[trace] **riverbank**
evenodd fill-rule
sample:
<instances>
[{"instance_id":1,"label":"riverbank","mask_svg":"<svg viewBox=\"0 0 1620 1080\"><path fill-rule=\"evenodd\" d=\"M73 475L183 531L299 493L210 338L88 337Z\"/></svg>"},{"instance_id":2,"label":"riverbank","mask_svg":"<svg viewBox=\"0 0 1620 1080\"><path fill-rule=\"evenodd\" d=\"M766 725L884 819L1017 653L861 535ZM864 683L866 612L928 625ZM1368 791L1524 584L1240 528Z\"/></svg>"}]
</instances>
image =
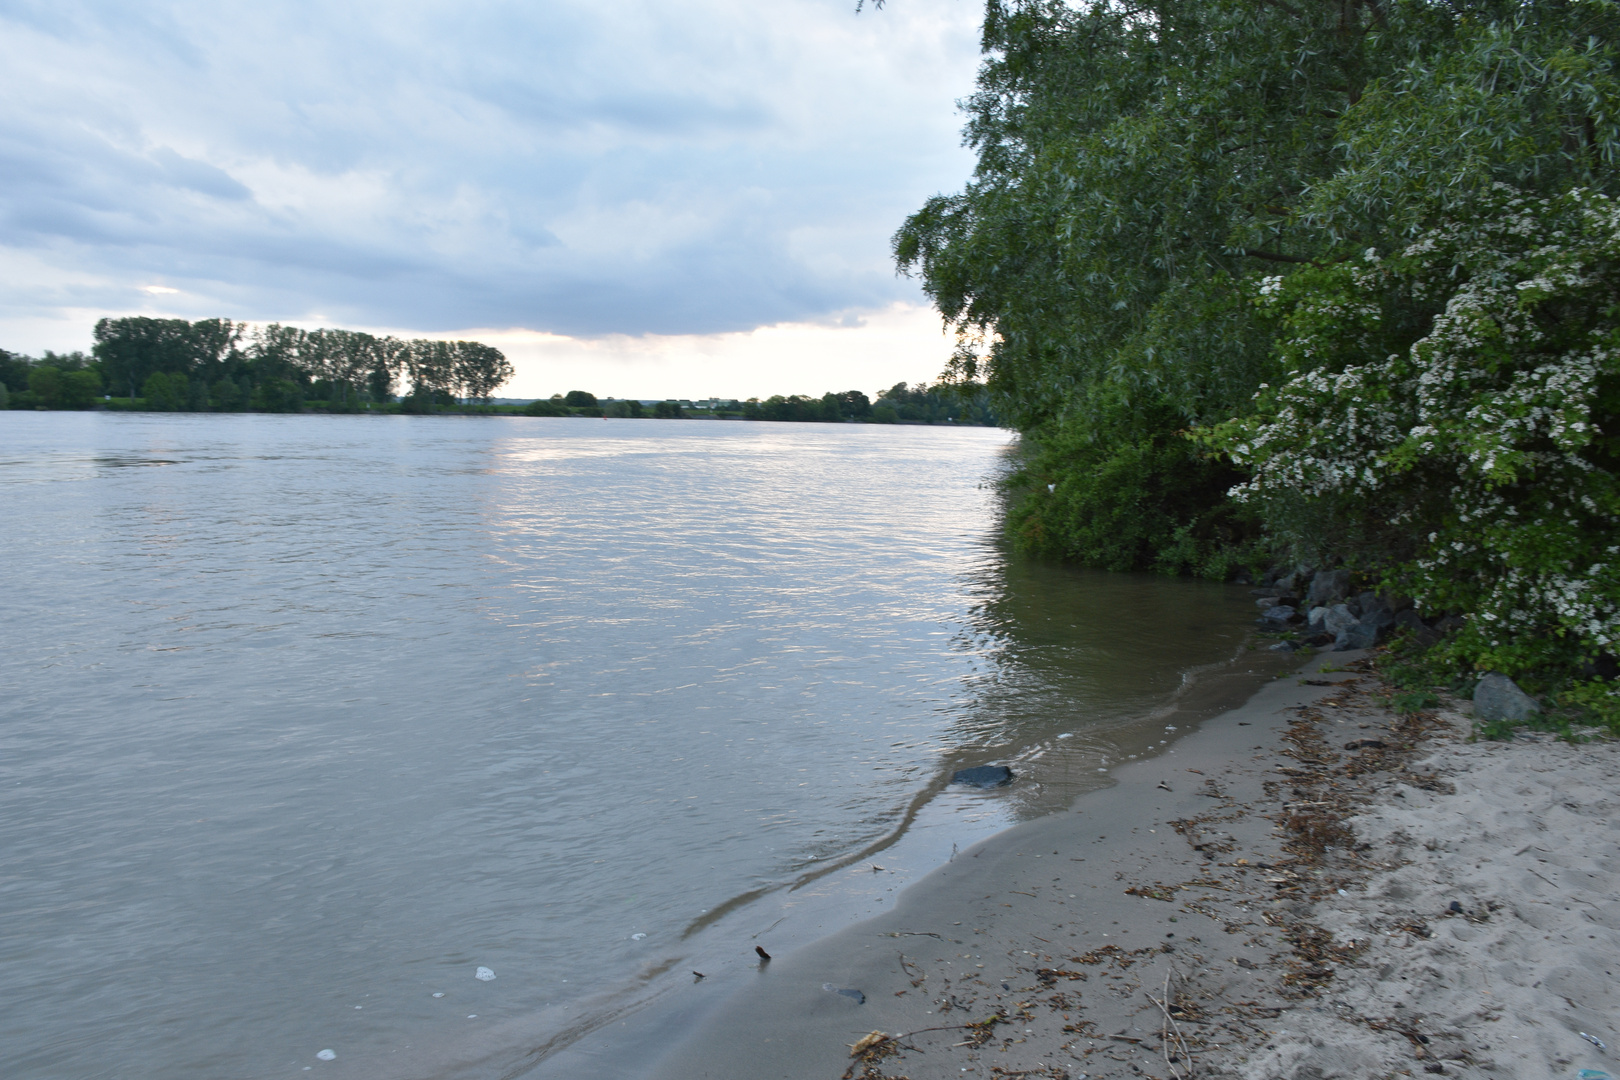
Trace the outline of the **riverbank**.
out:
<instances>
[{"instance_id":1,"label":"riverbank","mask_svg":"<svg viewBox=\"0 0 1620 1080\"><path fill-rule=\"evenodd\" d=\"M1360 654L1325 654L1184 738L1162 756L1115 770L1116 786L1081 798L1071 810L1015 827L962 852L903 894L893 911L761 965L749 984L686 1031L669 1027L670 1048L652 1072L659 1080L986 1077L1359 1077L1427 1072L1500 1077L1547 1075L1611 1066L1607 1053L1580 1032L1610 1045L1620 909L1612 899L1620 850L1610 825L1616 744L1467 744L1468 720L1457 707L1404 718L1390 713Z\"/></svg>"}]
</instances>

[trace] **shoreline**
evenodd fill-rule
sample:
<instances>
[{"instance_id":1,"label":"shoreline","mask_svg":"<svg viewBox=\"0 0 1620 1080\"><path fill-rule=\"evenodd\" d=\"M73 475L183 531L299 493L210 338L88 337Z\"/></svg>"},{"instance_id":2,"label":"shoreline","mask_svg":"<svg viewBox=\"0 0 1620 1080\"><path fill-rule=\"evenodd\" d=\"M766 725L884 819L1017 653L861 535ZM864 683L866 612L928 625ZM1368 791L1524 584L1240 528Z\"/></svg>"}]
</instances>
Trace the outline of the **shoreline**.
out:
<instances>
[{"instance_id":1,"label":"shoreline","mask_svg":"<svg viewBox=\"0 0 1620 1080\"><path fill-rule=\"evenodd\" d=\"M668 983L667 964L658 967L662 987L642 986L639 993L623 999L607 994L583 1012L590 1019L553 1035L525 1055L529 1062L503 1074L536 1080L606 1078L650 1074L673 1045L716 1013L723 1014L732 995L747 993L761 970L751 948L757 943L780 957L816 949L842 932L886 916L884 910L863 902L865 886L846 880L846 875L874 866L873 887L897 900L950 862L956 846L936 836L945 821L917 822L880 843L777 888L782 915L751 934L743 924L707 928L741 942L740 948L715 941L676 959L675 968L701 967L705 978ZM1262 689L1298 668L1298 658L1255 650L1244 644L1233 656L1187 672L1182 687L1154 710L1123 724L1137 735L1126 740L1106 777L1078 778L1079 794L1072 763L1054 765L1047 754L1066 743L1035 744L1018 755L994 759L1012 763L1019 777L1020 816L992 832L962 838L969 853L983 843L1065 812L1076 800L1111 790L1118 770L1142 753L1142 764L1175 752L1156 748L1147 732L1188 731L1238 708ZM932 787L917 798L931 807L943 793Z\"/></svg>"},{"instance_id":2,"label":"shoreline","mask_svg":"<svg viewBox=\"0 0 1620 1080\"><path fill-rule=\"evenodd\" d=\"M995 1077L1356 1077L1426 1073L1499 1077L1569 1074L1582 1067L1620 1075L1610 1022L1620 1004L1611 973L1620 969L1620 835L1609 826L1620 744L1466 743L1469 724L1459 703L1407 718L1389 712L1362 653L1321 654L1180 739L1163 755L1112 769L1115 786L1083 796L1068 810L1016 825L970 847L905 890L892 910L840 931L649 1017L632 1072L607 1039L564 1055L570 1076L644 1075L663 1080Z\"/></svg>"}]
</instances>

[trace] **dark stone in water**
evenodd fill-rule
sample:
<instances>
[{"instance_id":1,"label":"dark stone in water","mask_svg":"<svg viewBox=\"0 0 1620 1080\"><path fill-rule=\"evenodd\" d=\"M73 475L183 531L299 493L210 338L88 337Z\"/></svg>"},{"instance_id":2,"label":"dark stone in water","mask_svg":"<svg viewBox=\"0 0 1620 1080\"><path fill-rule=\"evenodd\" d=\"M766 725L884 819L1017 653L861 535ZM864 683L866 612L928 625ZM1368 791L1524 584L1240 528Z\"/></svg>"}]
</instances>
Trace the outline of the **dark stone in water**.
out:
<instances>
[{"instance_id":1,"label":"dark stone in water","mask_svg":"<svg viewBox=\"0 0 1620 1080\"><path fill-rule=\"evenodd\" d=\"M1010 784L1014 777L1010 768L1003 766L981 766L957 771L953 774L952 782L968 784L979 788L986 789Z\"/></svg>"}]
</instances>

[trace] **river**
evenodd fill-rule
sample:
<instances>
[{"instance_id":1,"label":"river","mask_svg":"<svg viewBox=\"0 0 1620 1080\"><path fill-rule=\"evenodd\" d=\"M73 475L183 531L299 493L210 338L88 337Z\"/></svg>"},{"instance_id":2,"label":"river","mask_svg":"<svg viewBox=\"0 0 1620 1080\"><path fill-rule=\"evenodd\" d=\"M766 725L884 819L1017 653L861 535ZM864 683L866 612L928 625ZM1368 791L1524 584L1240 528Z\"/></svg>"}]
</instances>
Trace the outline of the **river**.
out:
<instances>
[{"instance_id":1,"label":"river","mask_svg":"<svg viewBox=\"0 0 1620 1080\"><path fill-rule=\"evenodd\" d=\"M1200 672L1217 672L1240 651L1254 610L1241 588L1144 576L1094 574L1009 560L998 543L995 478L1006 465L1011 436L995 429L628 420L0 412L0 535L6 555L4 651L0 651L0 1042L9 1079L517 1074L619 1010L752 961L752 945L784 949L891 902L895 891L964 845L1105 782L1108 764L1163 748ZM954 768L1011 763L1019 781L991 793L946 784Z\"/></svg>"}]
</instances>

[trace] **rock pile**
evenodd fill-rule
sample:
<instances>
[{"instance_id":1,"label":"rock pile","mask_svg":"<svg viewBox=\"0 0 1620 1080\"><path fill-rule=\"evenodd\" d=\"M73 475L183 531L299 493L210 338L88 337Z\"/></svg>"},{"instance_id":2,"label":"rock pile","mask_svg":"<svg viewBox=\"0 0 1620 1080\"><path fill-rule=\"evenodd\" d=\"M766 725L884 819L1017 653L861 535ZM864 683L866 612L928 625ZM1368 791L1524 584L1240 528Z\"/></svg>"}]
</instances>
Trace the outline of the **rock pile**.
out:
<instances>
[{"instance_id":1,"label":"rock pile","mask_svg":"<svg viewBox=\"0 0 1620 1080\"><path fill-rule=\"evenodd\" d=\"M1361 650L1384 642L1395 630L1408 630L1426 645L1438 640L1442 633L1419 616L1408 597L1363 591L1352 595L1352 580L1349 570L1300 568L1274 571L1267 575L1269 583L1251 591L1261 612L1258 622L1262 630L1278 633L1293 631L1300 636L1294 641L1281 643L1273 648L1293 648L1301 645L1330 646L1335 651Z\"/></svg>"}]
</instances>

